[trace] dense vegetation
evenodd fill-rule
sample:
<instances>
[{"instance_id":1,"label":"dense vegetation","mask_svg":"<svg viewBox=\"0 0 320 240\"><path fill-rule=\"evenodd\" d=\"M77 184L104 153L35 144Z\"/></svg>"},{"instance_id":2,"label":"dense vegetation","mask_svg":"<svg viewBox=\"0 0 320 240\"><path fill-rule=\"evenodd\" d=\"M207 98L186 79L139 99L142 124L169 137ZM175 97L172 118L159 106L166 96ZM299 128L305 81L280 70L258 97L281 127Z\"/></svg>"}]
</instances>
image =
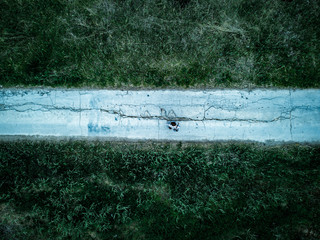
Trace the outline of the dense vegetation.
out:
<instances>
[{"instance_id":1,"label":"dense vegetation","mask_svg":"<svg viewBox=\"0 0 320 240\"><path fill-rule=\"evenodd\" d=\"M34 0L30 1L12 0L1 0L0 5L0 86L44 86L129 88L158 87L162 88L187 87L255 87L259 86L298 87L320 87L320 49L319 45L320 23L320 2L316 0L296 0L292 1L276 0L100 0Z\"/></svg>"},{"instance_id":2,"label":"dense vegetation","mask_svg":"<svg viewBox=\"0 0 320 240\"><path fill-rule=\"evenodd\" d=\"M320 146L298 145L266 146L258 144L220 143L201 145L188 144L120 143L65 141L56 142L40 141L27 141L9 142L1 141L0 146L0 175L1 179L0 206L0 239L194 239L320 239Z\"/></svg>"}]
</instances>

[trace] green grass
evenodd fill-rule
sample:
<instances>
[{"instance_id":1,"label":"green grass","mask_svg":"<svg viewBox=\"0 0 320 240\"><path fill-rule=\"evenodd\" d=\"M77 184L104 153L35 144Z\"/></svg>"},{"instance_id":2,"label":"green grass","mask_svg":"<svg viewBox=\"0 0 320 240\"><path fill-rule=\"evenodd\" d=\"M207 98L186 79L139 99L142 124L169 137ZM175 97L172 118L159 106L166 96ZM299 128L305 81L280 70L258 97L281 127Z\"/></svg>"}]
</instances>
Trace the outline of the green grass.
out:
<instances>
[{"instance_id":1,"label":"green grass","mask_svg":"<svg viewBox=\"0 0 320 240\"><path fill-rule=\"evenodd\" d=\"M47 141L24 141L10 142L0 141L0 239L194 239L320 239L320 145L293 145L267 146L260 144L218 143L202 145L188 144L119 143L68 141L53 142Z\"/></svg>"},{"instance_id":2,"label":"green grass","mask_svg":"<svg viewBox=\"0 0 320 240\"><path fill-rule=\"evenodd\" d=\"M0 85L7 87L18 86L45 86L117 88L150 88L235 87L292 87L307 88L320 86L320 49L319 45L320 23L320 5L318 0L295 0L291 2L278 0L143 0L32 0L28 1L14 0L1 0L0 5Z\"/></svg>"}]
</instances>

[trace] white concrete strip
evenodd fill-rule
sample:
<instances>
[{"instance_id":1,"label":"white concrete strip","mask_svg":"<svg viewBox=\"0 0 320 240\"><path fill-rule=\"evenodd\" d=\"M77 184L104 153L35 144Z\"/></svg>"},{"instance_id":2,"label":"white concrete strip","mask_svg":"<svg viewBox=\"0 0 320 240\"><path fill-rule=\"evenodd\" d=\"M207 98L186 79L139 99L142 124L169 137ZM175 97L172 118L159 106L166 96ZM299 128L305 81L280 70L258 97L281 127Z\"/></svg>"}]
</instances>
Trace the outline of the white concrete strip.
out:
<instances>
[{"instance_id":1,"label":"white concrete strip","mask_svg":"<svg viewBox=\"0 0 320 240\"><path fill-rule=\"evenodd\" d=\"M53 136L60 136L67 137L72 136L118 138L141 140L211 141L222 140L248 140L264 142L271 141L320 142L320 90L226 90L192 91L163 90L153 91L87 90L36 90L2 89L0 93L0 135ZM178 132L168 129L168 121L175 121L179 123L180 128Z\"/></svg>"}]
</instances>

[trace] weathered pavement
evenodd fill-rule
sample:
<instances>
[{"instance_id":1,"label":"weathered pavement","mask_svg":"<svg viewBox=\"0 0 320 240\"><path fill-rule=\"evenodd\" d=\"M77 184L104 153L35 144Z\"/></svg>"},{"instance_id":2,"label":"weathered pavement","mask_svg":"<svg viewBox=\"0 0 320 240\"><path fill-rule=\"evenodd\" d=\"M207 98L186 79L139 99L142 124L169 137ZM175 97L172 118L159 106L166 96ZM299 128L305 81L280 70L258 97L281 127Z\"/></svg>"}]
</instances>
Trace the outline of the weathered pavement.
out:
<instances>
[{"instance_id":1,"label":"weathered pavement","mask_svg":"<svg viewBox=\"0 0 320 240\"><path fill-rule=\"evenodd\" d=\"M0 89L0 135L53 136L73 136L114 138L138 140L212 141L219 140L248 140L264 142L270 141L320 142L320 90L215 90L201 91L153 90L137 91L103 90L44 90ZM170 130L167 125L170 120L177 121L181 125L178 132Z\"/></svg>"}]
</instances>

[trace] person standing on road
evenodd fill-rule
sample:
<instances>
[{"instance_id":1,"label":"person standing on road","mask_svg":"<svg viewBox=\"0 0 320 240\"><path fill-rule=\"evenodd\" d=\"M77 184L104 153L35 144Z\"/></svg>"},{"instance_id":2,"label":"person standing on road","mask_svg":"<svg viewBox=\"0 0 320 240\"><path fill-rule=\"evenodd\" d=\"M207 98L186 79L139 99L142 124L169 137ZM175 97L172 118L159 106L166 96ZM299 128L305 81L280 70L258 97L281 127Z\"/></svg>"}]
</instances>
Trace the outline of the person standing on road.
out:
<instances>
[{"instance_id":1,"label":"person standing on road","mask_svg":"<svg viewBox=\"0 0 320 240\"><path fill-rule=\"evenodd\" d=\"M177 132L178 131L180 127L179 128L179 123L177 123L173 121L172 121L168 124L168 128L172 130Z\"/></svg>"}]
</instances>

